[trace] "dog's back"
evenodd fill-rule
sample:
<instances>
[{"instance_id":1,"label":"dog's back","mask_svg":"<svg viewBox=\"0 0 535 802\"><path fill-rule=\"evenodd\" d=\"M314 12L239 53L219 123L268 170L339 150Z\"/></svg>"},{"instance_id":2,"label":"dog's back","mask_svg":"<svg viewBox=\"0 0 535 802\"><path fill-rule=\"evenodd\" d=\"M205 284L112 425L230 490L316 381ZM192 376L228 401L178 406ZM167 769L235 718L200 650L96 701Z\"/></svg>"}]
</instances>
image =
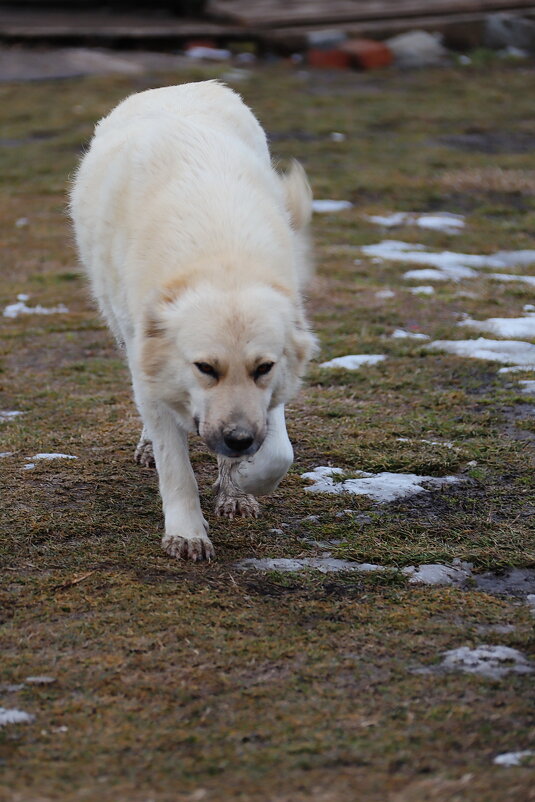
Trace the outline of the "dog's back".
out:
<instances>
[{"instance_id":1,"label":"dog's back","mask_svg":"<svg viewBox=\"0 0 535 802\"><path fill-rule=\"evenodd\" d=\"M133 333L133 320L140 319L145 300L156 289L187 278L188 274L205 272L211 282L234 280L237 285L264 278L287 289L292 296L297 295L308 267L304 232L310 216L310 192L303 170L297 165L283 178L272 169L265 134L254 116L235 92L213 80L146 91L129 97L97 125L91 147L81 163L72 191L72 211L79 250L101 308L118 339L127 341Z\"/></svg>"}]
</instances>

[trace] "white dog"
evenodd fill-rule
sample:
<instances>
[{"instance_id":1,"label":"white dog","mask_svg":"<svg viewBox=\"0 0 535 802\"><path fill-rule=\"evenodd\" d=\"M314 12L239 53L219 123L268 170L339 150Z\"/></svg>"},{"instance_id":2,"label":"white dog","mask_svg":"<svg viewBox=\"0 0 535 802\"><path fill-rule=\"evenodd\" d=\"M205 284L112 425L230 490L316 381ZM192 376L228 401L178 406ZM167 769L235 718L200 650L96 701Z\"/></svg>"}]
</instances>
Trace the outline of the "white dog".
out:
<instances>
[{"instance_id":1,"label":"white dog","mask_svg":"<svg viewBox=\"0 0 535 802\"><path fill-rule=\"evenodd\" d=\"M146 465L154 458L158 474L165 518L164 548L173 558L210 559L214 553L200 506L196 482L188 457L187 433L196 431L219 458L216 510L220 515L258 515L258 505L253 495L263 495L275 488L292 463L293 453L285 428L284 405L294 394L316 344L303 315L301 292L310 272L306 232L311 212L311 193L303 169L295 162L287 175L281 176L272 168L264 131L235 92L214 80L146 91L129 97L98 124L89 150L82 160L72 188L71 209L79 252L101 310L119 343L125 348L143 428L135 459Z\"/></svg>"}]
</instances>

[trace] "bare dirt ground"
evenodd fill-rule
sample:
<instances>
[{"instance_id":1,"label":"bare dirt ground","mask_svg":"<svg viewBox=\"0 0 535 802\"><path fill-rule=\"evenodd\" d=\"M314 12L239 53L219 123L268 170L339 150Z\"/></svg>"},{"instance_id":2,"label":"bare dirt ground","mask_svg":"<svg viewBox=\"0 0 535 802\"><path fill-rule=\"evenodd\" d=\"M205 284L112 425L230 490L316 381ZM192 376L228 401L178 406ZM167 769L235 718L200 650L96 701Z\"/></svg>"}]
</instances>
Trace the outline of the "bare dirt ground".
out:
<instances>
[{"instance_id":1,"label":"bare dirt ground","mask_svg":"<svg viewBox=\"0 0 535 802\"><path fill-rule=\"evenodd\" d=\"M0 799L10 802L93 800L120 802L220 800L425 802L524 802L535 799L534 767L528 754L512 767L495 764L497 755L535 751L533 617L527 596L534 593L533 400L522 390L534 370L500 374L501 363L426 349L428 341L492 337L457 325L465 316L479 320L528 316L535 289L525 281L496 281L485 268L468 279L418 282L435 288L432 295L414 294L404 272L419 265L366 256L360 248L390 238L432 249L483 255L534 248L533 93L535 74L531 66L488 59L477 65L414 73L333 74L264 66L233 78L271 135L274 158L300 157L310 175L316 198L350 200L352 208L314 218L318 274L310 292L309 311L323 348L288 416L297 461L278 491L265 501L260 521L220 521L211 514L215 461L197 440L192 440L193 460L218 559L208 566L173 562L160 549L162 522L155 473L132 462L140 427L124 363L89 300L74 252L66 207L66 185L96 120L125 95L148 87L229 73L224 67L0 85L2 181L0 225L2 248L0 303L69 310L0 318L0 411L22 413L0 421L1 521L0 649L2 657L1 709L26 714L26 721L0 723ZM458 482L384 504L365 495L308 493L301 474L318 466L341 467L340 481L361 471L457 478ZM239 566L244 558L320 558L328 552L334 559L381 565L383 571L258 570ZM406 225L388 231L365 217L399 211L465 214L465 226L458 235ZM451 585L412 584L404 568L426 564L453 565L455 560L470 564L465 581ZM387 359L355 371L324 369L321 362L347 354L380 354ZM468 647L480 673L444 664L444 653ZM496 674L481 655L484 646L501 656ZM391 338L396 328L427 335L431 340ZM78 458L39 459L34 455L57 452ZM534 275L530 266L508 270L510 274Z\"/></svg>"}]
</instances>

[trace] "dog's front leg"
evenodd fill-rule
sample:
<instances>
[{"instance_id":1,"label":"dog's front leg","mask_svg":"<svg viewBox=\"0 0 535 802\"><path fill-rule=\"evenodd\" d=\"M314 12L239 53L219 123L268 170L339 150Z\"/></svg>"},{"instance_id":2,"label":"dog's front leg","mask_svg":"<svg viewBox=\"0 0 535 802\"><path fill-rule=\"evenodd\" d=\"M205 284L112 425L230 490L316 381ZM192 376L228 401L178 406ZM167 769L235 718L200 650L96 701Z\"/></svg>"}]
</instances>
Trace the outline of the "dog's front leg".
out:
<instances>
[{"instance_id":1,"label":"dog's front leg","mask_svg":"<svg viewBox=\"0 0 535 802\"><path fill-rule=\"evenodd\" d=\"M165 533L161 543L164 549L171 557L195 560L210 560L214 555L213 545L205 532L209 527L202 514L196 481L189 459L187 440L187 434L178 424L171 411L161 403L147 402L139 404L147 433L152 441L155 462L158 473L165 521Z\"/></svg>"},{"instance_id":2,"label":"dog's front leg","mask_svg":"<svg viewBox=\"0 0 535 802\"><path fill-rule=\"evenodd\" d=\"M230 518L240 514L245 517L258 516L259 506L254 497L266 495L275 490L293 462L293 449L287 433L283 404L268 412L268 427L266 437L259 450L254 456L239 461L218 457L219 476L216 486L217 497L216 502L216 513Z\"/></svg>"}]
</instances>

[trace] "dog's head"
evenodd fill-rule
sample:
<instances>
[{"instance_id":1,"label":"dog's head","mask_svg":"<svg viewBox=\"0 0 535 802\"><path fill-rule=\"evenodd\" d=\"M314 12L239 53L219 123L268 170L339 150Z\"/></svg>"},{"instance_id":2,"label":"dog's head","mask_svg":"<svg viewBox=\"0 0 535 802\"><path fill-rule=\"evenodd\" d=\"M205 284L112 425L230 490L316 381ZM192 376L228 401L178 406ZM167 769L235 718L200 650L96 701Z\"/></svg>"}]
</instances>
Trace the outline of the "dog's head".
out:
<instances>
[{"instance_id":1,"label":"dog's head","mask_svg":"<svg viewBox=\"0 0 535 802\"><path fill-rule=\"evenodd\" d=\"M174 409L184 427L197 432L212 450L228 457L241 457L254 454L263 442L266 432L268 410L289 400L297 391L302 374L315 348L315 339L308 329L301 309L282 288L260 285L222 289L207 283L183 289L178 287L162 293L148 305L138 350L142 372L156 397Z\"/></svg>"}]
</instances>

